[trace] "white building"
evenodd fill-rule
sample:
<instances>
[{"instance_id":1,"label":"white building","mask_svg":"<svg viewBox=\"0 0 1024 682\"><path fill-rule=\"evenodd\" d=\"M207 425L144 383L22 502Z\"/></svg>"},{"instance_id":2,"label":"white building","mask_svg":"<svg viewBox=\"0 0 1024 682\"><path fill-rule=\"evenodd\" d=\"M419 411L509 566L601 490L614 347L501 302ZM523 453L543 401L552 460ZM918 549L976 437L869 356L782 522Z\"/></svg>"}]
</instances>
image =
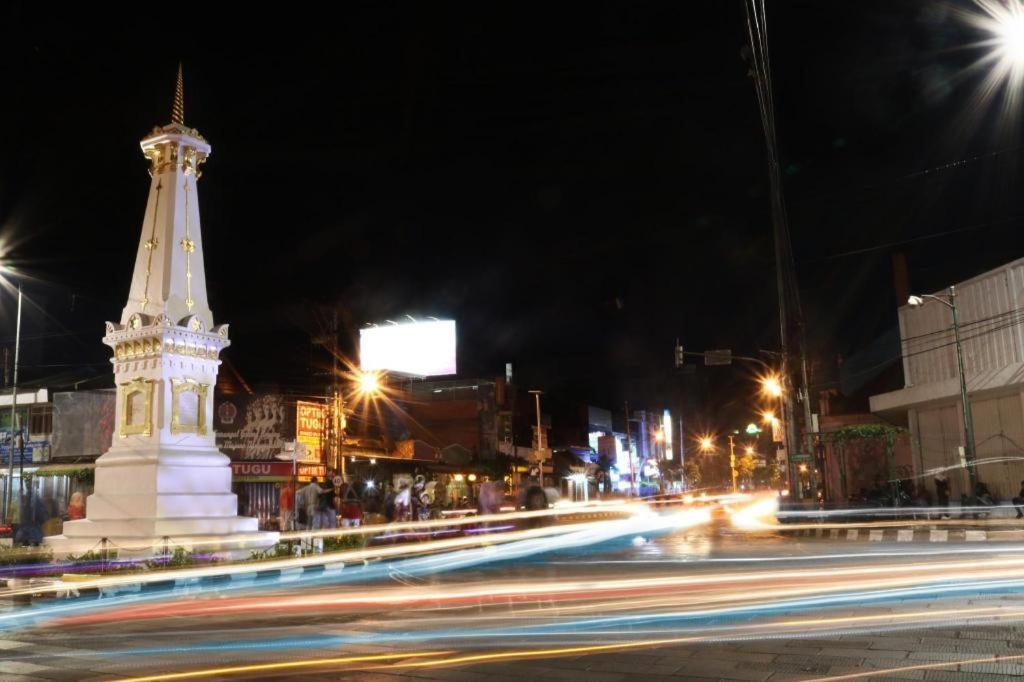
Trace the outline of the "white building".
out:
<instances>
[{"instance_id":1,"label":"white building","mask_svg":"<svg viewBox=\"0 0 1024 682\"><path fill-rule=\"evenodd\" d=\"M966 380L973 420L978 479L987 484L994 494L1005 501L1016 495L1024 478L1024 259L1020 259L956 285ZM960 472L959 448L964 442L959 379L950 308L929 298L922 307L903 306L898 310L905 379L904 389L871 397L871 411L889 420L907 423L911 433L914 472L931 486L930 470L958 467L948 473L954 500L967 489L967 476Z\"/></svg>"}]
</instances>

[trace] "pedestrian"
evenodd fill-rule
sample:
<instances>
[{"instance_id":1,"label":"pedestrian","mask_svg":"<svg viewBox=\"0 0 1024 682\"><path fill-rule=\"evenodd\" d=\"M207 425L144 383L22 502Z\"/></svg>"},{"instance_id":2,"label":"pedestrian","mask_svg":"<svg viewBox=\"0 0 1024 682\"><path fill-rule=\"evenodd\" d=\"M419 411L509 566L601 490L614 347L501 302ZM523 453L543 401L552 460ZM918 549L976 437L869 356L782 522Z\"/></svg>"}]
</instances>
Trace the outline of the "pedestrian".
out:
<instances>
[{"instance_id":1,"label":"pedestrian","mask_svg":"<svg viewBox=\"0 0 1024 682\"><path fill-rule=\"evenodd\" d=\"M1024 518L1024 480L1022 480L1020 489L1018 493L1018 496L1013 498L1012 502L1016 510L1016 518L1019 519Z\"/></svg>"},{"instance_id":2,"label":"pedestrian","mask_svg":"<svg viewBox=\"0 0 1024 682\"><path fill-rule=\"evenodd\" d=\"M997 501L985 483L977 481L975 485L974 494L974 505L981 507L993 507L997 506ZM974 514L974 518L989 517L989 512L986 511Z\"/></svg>"},{"instance_id":3,"label":"pedestrian","mask_svg":"<svg viewBox=\"0 0 1024 682\"><path fill-rule=\"evenodd\" d=\"M313 527L313 523L317 508L321 488L317 477L312 477L309 483L298 490L297 503L297 509L299 513L299 521L304 529L309 529Z\"/></svg>"},{"instance_id":4,"label":"pedestrian","mask_svg":"<svg viewBox=\"0 0 1024 682\"><path fill-rule=\"evenodd\" d=\"M86 518L86 512L85 499L82 492L77 491L71 495L67 510L67 516L69 521L80 520Z\"/></svg>"},{"instance_id":5,"label":"pedestrian","mask_svg":"<svg viewBox=\"0 0 1024 682\"><path fill-rule=\"evenodd\" d=\"M386 522L391 524L395 519L396 503L397 494L392 485L388 483L385 488L385 493L383 501L383 512Z\"/></svg>"},{"instance_id":6,"label":"pedestrian","mask_svg":"<svg viewBox=\"0 0 1024 682\"><path fill-rule=\"evenodd\" d=\"M34 495L30 484L27 493L22 495L20 500L19 523L14 540L14 545L30 546L37 546L41 544L43 537L42 525L48 520L49 515L45 505L39 495Z\"/></svg>"},{"instance_id":7,"label":"pedestrian","mask_svg":"<svg viewBox=\"0 0 1024 682\"><path fill-rule=\"evenodd\" d=\"M934 478L937 504L940 509L942 519L950 519L949 509L950 505L950 486L945 474L939 471Z\"/></svg>"},{"instance_id":8,"label":"pedestrian","mask_svg":"<svg viewBox=\"0 0 1024 682\"><path fill-rule=\"evenodd\" d=\"M355 486L345 483L342 487L340 516L342 517L342 527L359 527L362 521L363 511Z\"/></svg>"},{"instance_id":9,"label":"pedestrian","mask_svg":"<svg viewBox=\"0 0 1024 682\"><path fill-rule=\"evenodd\" d=\"M296 506L297 525L300 530L309 530L313 528L320 491L318 477L312 477L309 483L297 491ZM314 544L311 538L307 537L302 541L302 548L307 552L313 549Z\"/></svg>"},{"instance_id":10,"label":"pedestrian","mask_svg":"<svg viewBox=\"0 0 1024 682\"><path fill-rule=\"evenodd\" d=\"M411 493L408 482L404 481L400 484L400 488L394 499L394 520L400 522L407 522L411 520Z\"/></svg>"},{"instance_id":11,"label":"pedestrian","mask_svg":"<svg viewBox=\"0 0 1024 682\"><path fill-rule=\"evenodd\" d=\"M237 514L240 516L248 516L249 498L247 487L244 483L239 487L239 491L236 496L237 504Z\"/></svg>"},{"instance_id":12,"label":"pedestrian","mask_svg":"<svg viewBox=\"0 0 1024 682\"><path fill-rule=\"evenodd\" d=\"M291 480L280 486L279 495L279 530L284 531L291 531L295 529L295 490Z\"/></svg>"},{"instance_id":13,"label":"pedestrian","mask_svg":"<svg viewBox=\"0 0 1024 682\"><path fill-rule=\"evenodd\" d=\"M325 481L321 487L317 499L316 513L314 519L314 529L333 529L337 527L337 515L334 498L335 498L333 486L330 481Z\"/></svg>"}]
</instances>

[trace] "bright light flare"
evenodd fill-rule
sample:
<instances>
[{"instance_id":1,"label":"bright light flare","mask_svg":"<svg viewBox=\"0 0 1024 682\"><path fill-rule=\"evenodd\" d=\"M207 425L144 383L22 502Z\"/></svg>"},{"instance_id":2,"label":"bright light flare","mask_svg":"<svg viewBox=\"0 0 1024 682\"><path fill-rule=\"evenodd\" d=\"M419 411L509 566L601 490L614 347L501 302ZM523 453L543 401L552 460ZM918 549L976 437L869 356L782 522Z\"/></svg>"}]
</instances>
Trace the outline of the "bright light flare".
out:
<instances>
[{"instance_id":1,"label":"bright light flare","mask_svg":"<svg viewBox=\"0 0 1024 682\"><path fill-rule=\"evenodd\" d=\"M1018 65L1024 62L1024 6L1017 0L1011 0L1006 3L978 2L982 9L989 13L993 20L989 30L995 35L1000 58L1012 61Z\"/></svg>"},{"instance_id":2,"label":"bright light flare","mask_svg":"<svg viewBox=\"0 0 1024 682\"><path fill-rule=\"evenodd\" d=\"M996 97L1001 95L1002 125L1018 118L1024 82L1024 3L1020 0L973 0L978 11L959 11L963 20L988 36L971 46L982 49L984 53L967 69L983 71L983 76L969 104L968 112L973 115L984 110Z\"/></svg>"},{"instance_id":3,"label":"bright light flare","mask_svg":"<svg viewBox=\"0 0 1024 682\"><path fill-rule=\"evenodd\" d=\"M715 449L714 442L714 437L710 435L703 435L699 436L697 440L699 449L703 452L710 452Z\"/></svg>"},{"instance_id":4,"label":"bright light flare","mask_svg":"<svg viewBox=\"0 0 1024 682\"><path fill-rule=\"evenodd\" d=\"M362 372L357 376L356 388L358 393L365 396L373 396L380 392L381 388L381 379L379 373L375 372Z\"/></svg>"},{"instance_id":5,"label":"bright light flare","mask_svg":"<svg viewBox=\"0 0 1024 682\"><path fill-rule=\"evenodd\" d=\"M778 498L774 495L761 498L733 513L730 518L731 524L737 529L747 531L754 531L772 529L778 525L776 516L778 512Z\"/></svg>"},{"instance_id":6,"label":"bright light flare","mask_svg":"<svg viewBox=\"0 0 1024 682\"><path fill-rule=\"evenodd\" d=\"M779 376L774 374L771 374L760 377L759 382L761 386L761 391L767 396L775 398L780 398L783 394L783 388L781 380Z\"/></svg>"}]
</instances>

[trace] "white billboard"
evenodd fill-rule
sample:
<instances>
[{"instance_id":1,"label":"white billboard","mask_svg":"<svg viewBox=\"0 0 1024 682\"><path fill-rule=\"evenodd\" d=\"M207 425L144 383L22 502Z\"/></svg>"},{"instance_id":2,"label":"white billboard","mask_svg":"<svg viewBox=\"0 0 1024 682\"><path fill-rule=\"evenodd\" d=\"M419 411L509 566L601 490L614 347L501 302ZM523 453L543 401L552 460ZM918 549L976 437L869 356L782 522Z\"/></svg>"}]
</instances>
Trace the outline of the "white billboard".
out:
<instances>
[{"instance_id":1,"label":"white billboard","mask_svg":"<svg viewBox=\"0 0 1024 682\"><path fill-rule=\"evenodd\" d=\"M389 323L360 330L360 366L363 371L388 371L423 377L456 374L456 326L454 320L434 320L397 324Z\"/></svg>"}]
</instances>

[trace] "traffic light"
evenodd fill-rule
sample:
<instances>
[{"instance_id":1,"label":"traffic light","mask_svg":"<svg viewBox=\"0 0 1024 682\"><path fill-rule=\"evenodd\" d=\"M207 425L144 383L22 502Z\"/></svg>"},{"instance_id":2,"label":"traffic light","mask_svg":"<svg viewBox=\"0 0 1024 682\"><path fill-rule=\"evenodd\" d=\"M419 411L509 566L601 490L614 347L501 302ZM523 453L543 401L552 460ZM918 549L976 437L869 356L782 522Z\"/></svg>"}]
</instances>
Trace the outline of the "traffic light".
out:
<instances>
[{"instance_id":1,"label":"traffic light","mask_svg":"<svg viewBox=\"0 0 1024 682\"><path fill-rule=\"evenodd\" d=\"M679 368L683 367L684 363L684 347L677 343L675 349L675 367Z\"/></svg>"}]
</instances>

